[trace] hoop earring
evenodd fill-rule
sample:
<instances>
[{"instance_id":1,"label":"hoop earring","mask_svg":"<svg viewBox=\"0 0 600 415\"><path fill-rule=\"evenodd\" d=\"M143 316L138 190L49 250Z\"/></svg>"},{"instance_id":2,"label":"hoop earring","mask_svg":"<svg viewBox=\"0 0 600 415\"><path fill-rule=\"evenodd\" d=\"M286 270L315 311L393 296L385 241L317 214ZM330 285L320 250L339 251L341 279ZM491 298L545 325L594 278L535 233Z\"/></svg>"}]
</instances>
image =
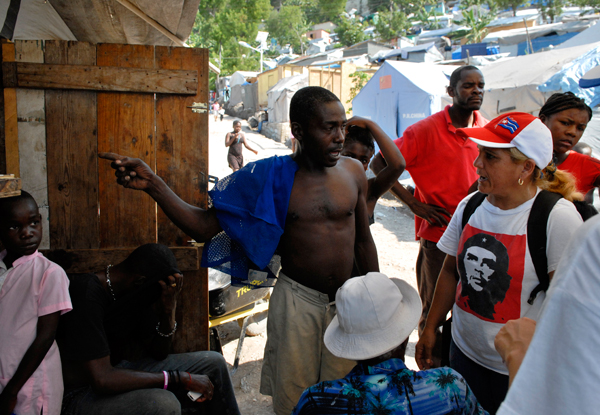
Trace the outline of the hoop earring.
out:
<instances>
[{"instance_id":1,"label":"hoop earring","mask_svg":"<svg viewBox=\"0 0 600 415\"><path fill-rule=\"evenodd\" d=\"M518 180L518 183L521 187L524 183L523 181L520 177Z\"/></svg>"}]
</instances>

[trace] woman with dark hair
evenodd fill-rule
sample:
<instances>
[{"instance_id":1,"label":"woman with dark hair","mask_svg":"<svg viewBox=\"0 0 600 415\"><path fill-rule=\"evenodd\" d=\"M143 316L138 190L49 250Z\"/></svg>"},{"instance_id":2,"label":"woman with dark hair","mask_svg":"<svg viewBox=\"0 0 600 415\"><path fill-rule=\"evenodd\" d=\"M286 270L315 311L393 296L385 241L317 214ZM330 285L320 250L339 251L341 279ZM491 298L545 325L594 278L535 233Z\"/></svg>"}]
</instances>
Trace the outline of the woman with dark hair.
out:
<instances>
[{"instance_id":1,"label":"woman with dark hair","mask_svg":"<svg viewBox=\"0 0 600 415\"><path fill-rule=\"evenodd\" d=\"M546 102L539 112L539 119L551 130L553 141L553 156L556 167L561 170L571 173L575 178L577 190L585 195L592 190L600 185L600 161L590 156L571 151L578 143L592 117L592 110L584 101L570 92L553 94Z\"/></svg>"},{"instance_id":2,"label":"woman with dark hair","mask_svg":"<svg viewBox=\"0 0 600 415\"><path fill-rule=\"evenodd\" d=\"M422 334L416 347L416 359L421 370L431 367L431 352L435 342L435 331L445 320L448 312L452 309L452 339L450 347L450 366L463 376L484 408L494 415L508 390L508 372L501 358L494 348L494 338L505 322L525 316L536 320L546 293L535 290L540 282L529 248L527 230L529 217L540 213L532 210L534 203L543 190L559 193L563 196L551 209L547 221L546 258L548 278L552 277L566 243L582 221L571 201L582 196L577 191L569 173L558 171L552 162L552 135L540 119L526 113L510 113L496 118L482 128L466 128L457 130L459 136L468 138L478 144L479 155L474 162L478 176L478 189L481 194L487 195L479 207L472 212L463 228L463 213L469 201L476 193L467 196L459 205L437 247L447 255L436 286L433 302Z\"/></svg>"}]
</instances>

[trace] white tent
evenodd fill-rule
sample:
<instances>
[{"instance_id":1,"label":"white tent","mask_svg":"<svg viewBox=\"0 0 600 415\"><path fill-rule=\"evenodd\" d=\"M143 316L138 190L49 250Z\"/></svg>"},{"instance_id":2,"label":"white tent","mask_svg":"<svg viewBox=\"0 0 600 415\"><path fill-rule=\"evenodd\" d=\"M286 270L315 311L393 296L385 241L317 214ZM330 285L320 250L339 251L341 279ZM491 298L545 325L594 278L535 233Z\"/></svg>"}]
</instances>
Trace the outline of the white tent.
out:
<instances>
[{"instance_id":1,"label":"white tent","mask_svg":"<svg viewBox=\"0 0 600 415\"><path fill-rule=\"evenodd\" d=\"M397 61L386 61L362 89L352 102L353 114L371 119L377 123L391 138L400 137L407 127L441 110L442 104L442 97L446 94L445 90L449 83L445 71L451 71L455 68L427 63L417 63Z\"/></svg>"},{"instance_id":2,"label":"white tent","mask_svg":"<svg viewBox=\"0 0 600 415\"><path fill-rule=\"evenodd\" d=\"M551 92L544 93L538 90L538 86L542 84L563 68L567 64L600 44L598 43L520 56L481 68L486 84L486 90L481 111L486 118L491 119L502 113L512 111L519 111L537 114L539 110Z\"/></svg>"},{"instance_id":3,"label":"white tent","mask_svg":"<svg viewBox=\"0 0 600 415\"><path fill-rule=\"evenodd\" d=\"M308 74L302 74L284 78L280 80L271 88L267 91L268 101L268 115L270 123L280 123L289 121L289 105L292 97L296 91L304 87L308 86Z\"/></svg>"},{"instance_id":4,"label":"white tent","mask_svg":"<svg viewBox=\"0 0 600 415\"><path fill-rule=\"evenodd\" d=\"M600 38L600 23L597 22L591 26L587 29L556 47L557 49L561 49L573 47L592 43L597 42Z\"/></svg>"},{"instance_id":5,"label":"white tent","mask_svg":"<svg viewBox=\"0 0 600 415\"><path fill-rule=\"evenodd\" d=\"M242 71L237 71L231 75L229 82L230 88L232 88L237 85L241 85L245 83L247 78L249 78L256 77L259 73L260 72Z\"/></svg>"},{"instance_id":6,"label":"white tent","mask_svg":"<svg viewBox=\"0 0 600 415\"><path fill-rule=\"evenodd\" d=\"M154 0L136 0L132 2L128 0L24 0L16 1L2 0L0 4L0 26L2 30L1 37L13 40L75 40L93 43L116 43L177 46L181 46L190 34L198 8L199 0L167 0L158 2Z\"/></svg>"}]
</instances>

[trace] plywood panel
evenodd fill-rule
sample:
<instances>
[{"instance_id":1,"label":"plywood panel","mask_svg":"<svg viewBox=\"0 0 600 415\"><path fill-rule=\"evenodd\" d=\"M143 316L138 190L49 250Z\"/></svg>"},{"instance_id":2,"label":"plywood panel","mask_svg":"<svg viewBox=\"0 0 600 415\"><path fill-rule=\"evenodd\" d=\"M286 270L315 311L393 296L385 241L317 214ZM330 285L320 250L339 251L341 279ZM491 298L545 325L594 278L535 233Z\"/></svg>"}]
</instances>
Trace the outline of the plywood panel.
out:
<instances>
[{"instance_id":1,"label":"plywood panel","mask_svg":"<svg viewBox=\"0 0 600 415\"><path fill-rule=\"evenodd\" d=\"M174 337L173 349L175 353L180 353L203 350L209 350L208 301L208 278L206 269L202 269L197 271L184 272L184 284L178 304L176 312L176 319L179 323L182 329L177 331Z\"/></svg>"},{"instance_id":2,"label":"plywood panel","mask_svg":"<svg viewBox=\"0 0 600 415\"><path fill-rule=\"evenodd\" d=\"M17 106L19 170L19 174L22 180L22 188L30 193L39 205L42 218L43 235L40 248L49 248L49 208L47 182L46 137L44 91L33 89L16 89ZM43 63L44 57L43 50L44 46L43 41L15 41L15 61L20 62L30 62Z\"/></svg>"},{"instance_id":3,"label":"plywood panel","mask_svg":"<svg viewBox=\"0 0 600 415\"><path fill-rule=\"evenodd\" d=\"M192 49L156 46L155 52L157 69L180 69L199 70L199 81L197 93L192 97L185 97L157 94L156 111L157 155L157 172L174 191L185 201L196 206L207 208L208 148L208 114L193 113L189 107L195 102L208 103L208 51L204 49ZM174 347L176 352L185 352L195 350L207 350L209 341L208 320L208 276L206 268L201 270L185 273L185 288L182 292L176 317L183 329L176 333ZM157 222L159 243L182 246L190 239L169 220L159 208Z\"/></svg>"},{"instance_id":4,"label":"plywood panel","mask_svg":"<svg viewBox=\"0 0 600 415\"><path fill-rule=\"evenodd\" d=\"M165 93L193 95L197 92L197 71L162 70L89 65L46 64L8 62L2 65L4 86L16 88L59 89L93 90L102 91L125 92Z\"/></svg>"},{"instance_id":5,"label":"plywood panel","mask_svg":"<svg viewBox=\"0 0 600 415\"><path fill-rule=\"evenodd\" d=\"M150 94L122 93L98 93L97 101L98 109L98 151L103 152L114 152L130 157L138 157L145 161L151 168L155 168L154 115L154 97ZM115 183L114 173L108 162L102 161L99 165L100 235L100 246L104 248L117 247L134 247L142 244L156 241L156 204L145 193L122 188ZM97 65L145 68L154 68L154 46L130 45L100 44L97 48Z\"/></svg>"},{"instance_id":6,"label":"plywood panel","mask_svg":"<svg viewBox=\"0 0 600 415\"><path fill-rule=\"evenodd\" d=\"M208 114L195 113L189 107L195 102L208 103L208 75L207 71L208 51L204 49L198 49L156 46L156 66L161 69L178 69L197 70L199 74L199 85L196 95L189 97L157 94L156 111L157 158L157 172L174 191L184 200L193 205L207 208L207 197L206 193L208 173ZM158 219L158 242L170 246L183 246L191 239L183 234L159 208Z\"/></svg>"},{"instance_id":7,"label":"plywood panel","mask_svg":"<svg viewBox=\"0 0 600 415\"><path fill-rule=\"evenodd\" d=\"M5 162L5 169L4 173L20 176L18 140L17 105L16 89L13 88L3 89L3 99L4 107L3 111L4 123L4 140ZM3 62L11 62L15 60L15 47L14 43L2 42L2 58Z\"/></svg>"},{"instance_id":8,"label":"plywood panel","mask_svg":"<svg viewBox=\"0 0 600 415\"><path fill-rule=\"evenodd\" d=\"M105 269L108 264L117 264L123 261L133 252L135 248L124 248L120 249L101 249L57 250L41 251L46 257L62 266L67 272L74 273L80 273L93 272ZM197 271L199 268L199 263L201 255L201 248L191 247L170 247L173 253L177 262L178 269L183 272L186 271Z\"/></svg>"},{"instance_id":9,"label":"plywood panel","mask_svg":"<svg viewBox=\"0 0 600 415\"><path fill-rule=\"evenodd\" d=\"M49 200L51 209L50 222L50 248L55 249L90 249L99 247L98 182L97 133L97 104L95 92L79 91L47 90L45 94L46 104L46 120ZM45 49L45 62L52 64L81 64L94 65L96 61L96 46L85 42L47 41Z\"/></svg>"}]
</instances>

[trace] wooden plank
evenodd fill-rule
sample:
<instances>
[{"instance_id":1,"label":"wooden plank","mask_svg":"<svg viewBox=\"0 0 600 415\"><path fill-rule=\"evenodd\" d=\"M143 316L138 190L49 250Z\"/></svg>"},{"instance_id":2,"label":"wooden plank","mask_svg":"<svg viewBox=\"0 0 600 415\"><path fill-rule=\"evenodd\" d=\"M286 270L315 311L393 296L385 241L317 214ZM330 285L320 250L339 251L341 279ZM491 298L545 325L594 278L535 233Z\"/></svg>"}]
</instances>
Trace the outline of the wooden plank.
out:
<instances>
[{"instance_id":1,"label":"wooden plank","mask_svg":"<svg viewBox=\"0 0 600 415\"><path fill-rule=\"evenodd\" d=\"M16 89L12 88L5 88L3 91L4 113L3 111L4 123L4 140L5 162L5 173L15 174L16 176L20 176L18 137L17 104ZM6 43L2 42L2 58L3 62L11 62L15 60L15 47L14 43Z\"/></svg>"},{"instance_id":2,"label":"wooden plank","mask_svg":"<svg viewBox=\"0 0 600 415\"><path fill-rule=\"evenodd\" d=\"M98 152L115 152L126 156L142 158L152 169L156 166L154 137L155 119L155 109L154 96L150 94L128 93L112 93L100 92L97 97L98 113ZM136 247L145 243L157 242L156 221L156 204L145 193L125 189L116 184L114 173L108 162L102 160L99 164L100 235L100 246L104 248ZM99 44L97 48L97 64L101 66L141 67L150 68L154 65L154 46L133 45Z\"/></svg>"},{"instance_id":3,"label":"wooden plank","mask_svg":"<svg viewBox=\"0 0 600 415\"><path fill-rule=\"evenodd\" d=\"M157 94L156 108L157 162L157 174L184 200L192 205L207 208L208 152L208 113L203 114L195 113L189 108L195 102L208 103L208 50L202 49L155 46L156 67L162 69L173 69L194 70L200 74L198 89L195 95L190 97ZM191 238L187 236L172 223L160 209L157 220L159 244L185 246Z\"/></svg>"},{"instance_id":4,"label":"wooden plank","mask_svg":"<svg viewBox=\"0 0 600 415\"><path fill-rule=\"evenodd\" d=\"M45 250L41 251L47 258L62 266L66 272L73 273L78 273L93 272L105 269L108 264L117 264L123 261L133 252L135 248L122 248L120 249L86 249L64 250L60 249L56 250ZM180 271L196 271L200 269L199 265L201 256L202 248L190 247L170 247L176 259Z\"/></svg>"},{"instance_id":5,"label":"wooden plank","mask_svg":"<svg viewBox=\"0 0 600 415\"><path fill-rule=\"evenodd\" d=\"M4 87L0 78L0 174L4 174L7 173L6 168L6 160L5 137L5 118L4 95L3 91ZM3 61L3 57L2 50L4 44L8 42L6 39L0 39L0 65ZM1 73L1 67L0 70Z\"/></svg>"},{"instance_id":6,"label":"wooden plank","mask_svg":"<svg viewBox=\"0 0 600 415\"><path fill-rule=\"evenodd\" d=\"M95 91L132 92L178 94L195 95L197 88L197 71L167 70L87 65L61 64L42 64L5 62L3 66L3 81L6 87L17 88L94 90Z\"/></svg>"},{"instance_id":7,"label":"wooden plank","mask_svg":"<svg viewBox=\"0 0 600 415\"><path fill-rule=\"evenodd\" d=\"M99 248L98 182L97 129L97 93L87 91L69 91L47 90L45 94L49 205L51 210L50 221L50 249L86 249ZM45 59L47 63L78 63L94 65L96 61L96 46L85 42L47 41L45 49Z\"/></svg>"},{"instance_id":8,"label":"wooden plank","mask_svg":"<svg viewBox=\"0 0 600 415\"><path fill-rule=\"evenodd\" d=\"M46 145L45 106L44 91L36 89L24 89L16 88L16 95L17 104L19 175L22 181L22 188L30 193L38 203L42 221L43 234L40 249L49 248L49 210L47 174ZM37 41L20 40L15 42L15 61L20 62L44 63L44 41Z\"/></svg>"},{"instance_id":9,"label":"wooden plank","mask_svg":"<svg viewBox=\"0 0 600 415\"><path fill-rule=\"evenodd\" d=\"M0 198L8 197L17 196L21 194L21 181L19 178L15 178L14 175L0 175Z\"/></svg>"},{"instance_id":10,"label":"wooden plank","mask_svg":"<svg viewBox=\"0 0 600 415\"><path fill-rule=\"evenodd\" d=\"M209 350L208 296L208 275L206 267L195 271L184 272L184 287L179 298L176 313L176 319L179 323L181 328L175 333L173 345L174 353L183 353L204 350Z\"/></svg>"}]
</instances>

